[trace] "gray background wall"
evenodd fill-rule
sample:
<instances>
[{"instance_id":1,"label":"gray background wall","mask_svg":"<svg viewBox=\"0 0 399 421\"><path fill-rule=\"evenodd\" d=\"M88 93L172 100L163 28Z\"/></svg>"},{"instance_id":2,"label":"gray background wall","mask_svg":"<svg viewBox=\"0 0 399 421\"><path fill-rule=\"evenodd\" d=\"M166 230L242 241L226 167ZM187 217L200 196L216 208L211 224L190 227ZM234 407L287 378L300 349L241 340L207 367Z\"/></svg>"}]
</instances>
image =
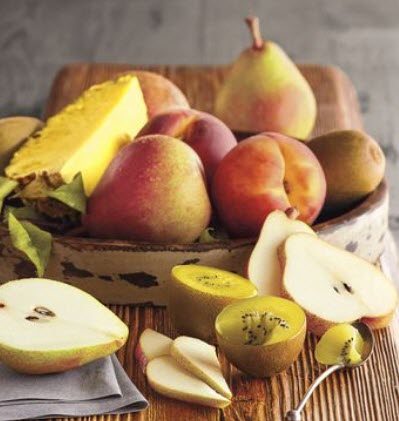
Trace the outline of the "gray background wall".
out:
<instances>
[{"instance_id":1,"label":"gray background wall","mask_svg":"<svg viewBox=\"0 0 399 421\"><path fill-rule=\"evenodd\" d=\"M249 41L247 30L241 19L250 12L261 16L264 35L279 42L296 61L339 65L350 76L358 91L366 128L382 145L388 159L388 171L392 197L390 225L399 241L399 188L398 177L399 143L399 23L399 0L272 0L268 1L218 0L0 0L0 117L16 114L40 115L51 81L59 67L68 62L81 60L127 62L137 64L213 64L231 62Z\"/></svg>"}]
</instances>

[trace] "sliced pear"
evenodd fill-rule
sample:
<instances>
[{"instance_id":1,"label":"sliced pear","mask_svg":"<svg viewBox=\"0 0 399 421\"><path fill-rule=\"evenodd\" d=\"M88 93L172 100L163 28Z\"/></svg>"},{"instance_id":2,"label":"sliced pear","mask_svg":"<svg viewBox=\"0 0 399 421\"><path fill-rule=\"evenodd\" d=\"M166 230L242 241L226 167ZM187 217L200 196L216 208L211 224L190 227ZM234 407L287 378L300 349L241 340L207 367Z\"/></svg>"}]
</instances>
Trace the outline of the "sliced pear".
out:
<instances>
[{"instance_id":1,"label":"sliced pear","mask_svg":"<svg viewBox=\"0 0 399 421\"><path fill-rule=\"evenodd\" d=\"M128 335L128 328L115 314L90 295L74 287L64 283L46 279L32 278L7 282L0 287L0 360L17 371L30 374L40 374L65 371L111 354L124 345Z\"/></svg>"},{"instance_id":2,"label":"sliced pear","mask_svg":"<svg viewBox=\"0 0 399 421\"><path fill-rule=\"evenodd\" d=\"M215 324L218 343L221 349L231 363L244 372L256 377L270 377L288 368L297 358L303 346L306 333L306 317L304 311L296 303L283 298L271 296L260 296L236 302L225 307L217 317Z\"/></svg>"},{"instance_id":3,"label":"sliced pear","mask_svg":"<svg viewBox=\"0 0 399 421\"><path fill-rule=\"evenodd\" d=\"M186 370L171 356L163 356L153 359L148 363L146 372L148 381L152 388L161 394L168 397L212 407L223 408L230 404L230 400L219 394L204 382Z\"/></svg>"},{"instance_id":4,"label":"sliced pear","mask_svg":"<svg viewBox=\"0 0 399 421\"><path fill-rule=\"evenodd\" d=\"M280 245L285 241L288 236L294 233L301 232L316 236L316 234L309 225L301 221L295 219L295 214L292 207L286 213L280 210L276 210L270 213L265 221L256 244L249 259L247 269L248 278L256 285L259 295L280 295L281 289L281 271L278 259L277 250Z\"/></svg>"},{"instance_id":5,"label":"sliced pear","mask_svg":"<svg viewBox=\"0 0 399 421\"><path fill-rule=\"evenodd\" d=\"M372 327L384 327L388 325L396 307L398 299L397 291L393 284L377 267L347 251L337 248L314 236L303 233L298 233L290 236L279 249L279 256L283 271L282 281L284 294L299 304L306 311L309 330L317 335L321 335L332 325L342 323L351 323L361 318Z\"/></svg>"},{"instance_id":6,"label":"sliced pear","mask_svg":"<svg viewBox=\"0 0 399 421\"><path fill-rule=\"evenodd\" d=\"M217 358L215 346L210 345L205 342L198 339L185 336L180 336L174 340L170 350L171 354L181 366L206 383L216 391L228 399L231 399L232 394L223 376L218 358Z\"/></svg>"},{"instance_id":7,"label":"sliced pear","mask_svg":"<svg viewBox=\"0 0 399 421\"><path fill-rule=\"evenodd\" d=\"M257 290L254 284L248 280L234 273L210 267L192 264L175 266L171 273L171 281L169 285L169 311L174 325L180 334L196 337L209 342L215 342L214 324L217 315L226 305L241 299L257 296Z\"/></svg>"},{"instance_id":8,"label":"sliced pear","mask_svg":"<svg viewBox=\"0 0 399 421\"><path fill-rule=\"evenodd\" d=\"M160 356L169 355L171 346L173 342L173 340L167 336L153 330L154 329L147 328L141 333L135 352L135 356L144 372L149 361Z\"/></svg>"},{"instance_id":9,"label":"sliced pear","mask_svg":"<svg viewBox=\"0 0 399 421\"><path fill-rule=\"evenodd\" d=\"M344 323L333 326L325 332L316 346L315 353L315 357L318 362L322 364L331 365L340 364L351 365L359 363L362 361L362 353L364 342L358 330L352 325Z\"/></svg>"}]
</instances>

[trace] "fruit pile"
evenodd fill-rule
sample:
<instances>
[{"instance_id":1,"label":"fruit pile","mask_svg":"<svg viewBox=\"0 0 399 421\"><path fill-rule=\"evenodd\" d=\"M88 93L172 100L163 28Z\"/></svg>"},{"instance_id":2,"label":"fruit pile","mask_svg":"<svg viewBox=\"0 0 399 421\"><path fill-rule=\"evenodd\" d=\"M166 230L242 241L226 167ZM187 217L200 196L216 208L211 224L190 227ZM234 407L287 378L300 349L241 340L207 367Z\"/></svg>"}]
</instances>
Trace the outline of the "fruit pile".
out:
<instances>
[{"instance_id":1,"label":"fruit pile","mask_svg":"<svg viewBox=\"0 0 399 421\"><path fill-rule=\"evenodd\" d=\"M157 74L143 71L131 72L92 87L44 124L27 118L8 118L0 121L0 137L5 139L2 157L4 176L0 181L1 200L6 200L5 213L12 212L16 218L30 221L49 231L77 235L163 244L216 240L228 238L257 238L265 219L273 210L294 208L299 212L298 219L311 225L322 211L328 216L347 211L376 188L384 176L385 158L378 144L367 134L351 130L334 132L309 140L316 118L316 101L310 86L294 64L279 46L261 38L257 19L251 17L248 21L254 44L242 53L231 68L216 97L214 107L215 116L190 108L185 96L172 82ZM254 133L237 144L236 132Z\"/></svg>"},{"instance_id":2,"label":"fruit pile","mask_svg":"<svg viewBox=\"0 0 399 421\"><path fill-rule=\"evenodd\" d=\"M5 137L0 182L0 200L14 246L28 255L41 276L50 255L48 235L41 228L96 237L162 244L213 241L229 238L258 238L244 271L245 277L219 269L188 264L173 267L171 271L168 312L180 336L175 341L151 330L142 334L136 356L153 388L166 395L222 408L230 403L231 393L221 373L213 343L217 343L230 362L251 376L272 376L286 369L300 354L307 331L322 337L316 349L316 360L328 364L355 364L362 360L363 339L351 324L360 319L374 329L386 327L394 314L398 299L395 287L378 268L347 251L335 247L320 239L310 226L323 211L328 216L347 211L375 189L384 178L385 160L382 150L368 134L352 130L337 131L309 140L316 118L316 103L312 90L295 65L278 45L261 38L257 19L248 19L254 45L243 52L233 65L215 100L215 116L190 108L182 92L164 77L148 72L131 72L92 87L43 125L29 118L13 118L0 121L0 138ZM0 287L0 325L13 322L20 335L13 335L9 328L0 329L0 359L21 371L36 373L63 370L111 353L126 341L126 327L97 302L69 287L43 279L18 281ZM75 334L77 343L56 335L59 325ZM62 301L66 300L82 309L82 315L71 314ZM26 298L15 317L12 312L21 290ZM77 346L81 353L80 361L70 362L67 357ZM232 130L253 134L238 143ZM46 356L44 366L36 360L34 354ZM102 320L101 330L90 323L93 319Z\"/></svg>"}]
</instances>

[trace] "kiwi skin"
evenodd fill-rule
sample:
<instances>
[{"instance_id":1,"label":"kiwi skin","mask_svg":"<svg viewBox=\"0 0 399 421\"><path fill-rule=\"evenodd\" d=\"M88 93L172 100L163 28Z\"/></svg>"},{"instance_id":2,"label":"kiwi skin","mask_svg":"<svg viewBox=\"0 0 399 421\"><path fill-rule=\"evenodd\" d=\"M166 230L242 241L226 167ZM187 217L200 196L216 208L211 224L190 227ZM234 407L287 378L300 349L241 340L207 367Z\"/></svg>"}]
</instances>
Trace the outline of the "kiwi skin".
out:
<instances>
[{"instance_id":1,"label":"kiwi skin","mask_svg":"<svg viewBox=\"0 0 399 421\"><path fill-rule=\"evenodd\" d=\"M375 140L365 133L355 130L342 130L328 133L311 140L308 145L319 161L325 174L327 183L327 193L324 211L334 214L348 210L378 187L384 176L385 168L385 157L383 151Z\"/></svg>"},{"instance_id":2,"label":"kiwi skin","mask_svg":"<svg viewBox=\"0 0 399 421\"><path fill-rule=\"evenodd\" d=\"M213 295L196 290L196 291L184 284L174 277L172 269L172 282L169 283L169 301L168 310L174 327L180 335L185 335L195 337L212 344L216 344L215 325L215 321L217 316L225 306L244 298L249 298L247 295L240 298Z\"/></svg>"}]
</instances>

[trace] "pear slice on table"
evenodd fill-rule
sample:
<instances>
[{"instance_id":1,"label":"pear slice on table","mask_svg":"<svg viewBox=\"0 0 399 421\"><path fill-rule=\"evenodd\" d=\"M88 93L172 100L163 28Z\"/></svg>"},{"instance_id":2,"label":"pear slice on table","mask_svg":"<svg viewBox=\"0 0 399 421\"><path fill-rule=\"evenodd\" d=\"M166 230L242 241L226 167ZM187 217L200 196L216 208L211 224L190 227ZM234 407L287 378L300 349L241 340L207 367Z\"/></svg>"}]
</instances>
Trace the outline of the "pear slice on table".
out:
<instances>
[{"instance_id":1,"label":"pear slice on table","mask_svg":"<svg viewBox=\"0 0 399 421\"><path fill-rule=\"evenodd\" d=\"M123 346L128 336L128 328L115 314L90 295L74 287L64 283L46 279L35 278L12 281L6 283L0 287L0 360L17 371L30 374L40 374L65 371L111 354Z\"/></svg>"},{"instance_id":2,"label":"pear slice on table","mask_svg":"<svg viewBox=\"0 0 399 421\"><path fill-rule=\"evenodd\" d=\"M135 356L140 366L144 372L149 361L160 356L169 355L171 346L173 342L171 338L152 329L148 328L141 333L135 352Z\"/></svg>"},{"instance_id":3,"label":"pear slice on table","mask_svg":"<svg viewBox=\"0 0 399 421\"><path fill-rule=\"evenodd\" d=\"M333 246L317 237L304 233L298 233L290 236L279 249L279 256L283 271L282 284L283 294L297 303L305 310L308 322L308 329L317 335L321 335L334 324L343 323L351 323L359 319L365 322L372 328L380 328L385 327L389 324L397 305L398 297L395 286L377 267L349 252Z\"/></svg>"},{"instance_id":4,"label":"pear slice on table","mask_svg":"<svg viewBox=\"0 0 399 421\"><path fill-rule=\"evenodd\" d=\"M206 383L216 391L228 399L231 399L232 394L223 376L218 358L217 357L215 347L205 342L198 339L185 336L180 336L174 340L170 349L170 353L180 365Z\"/></svg>"},{"instance_id":5,"label":"pear slice on table","mask_svg":"<svg viewBox=\"0 0 399 421\"><path fill-rule=\"evenodd\" d=\"M212 407L221 408L228 406L230 404L230 400L219 394L204 382L185 369L171 356L164 356L154 359L148 363L146 372L149 383L154 390L163 395L168 397Z\"/></svg>"}]
</instances>

